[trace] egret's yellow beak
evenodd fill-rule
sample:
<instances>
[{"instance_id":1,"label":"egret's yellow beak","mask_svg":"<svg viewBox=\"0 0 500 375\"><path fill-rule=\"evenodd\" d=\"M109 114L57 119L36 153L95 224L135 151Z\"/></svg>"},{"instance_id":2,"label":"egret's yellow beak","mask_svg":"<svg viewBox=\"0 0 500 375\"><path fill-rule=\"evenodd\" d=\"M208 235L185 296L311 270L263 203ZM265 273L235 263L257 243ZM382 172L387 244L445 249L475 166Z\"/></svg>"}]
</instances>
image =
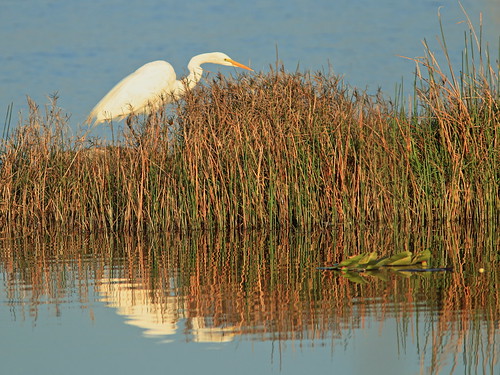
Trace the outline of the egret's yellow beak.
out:
<instances>
[{"instance_id":1,"label":"egret's yellow beak","mask_svg":"<svg viewBox=\"0 0 500 375\"><path fill-rule=\"evenodd\" d=\"M228 59L228 60L233 66L241 68L252 71L254 70L246 66L231 59Z\"/></svg>"}]
</instances>

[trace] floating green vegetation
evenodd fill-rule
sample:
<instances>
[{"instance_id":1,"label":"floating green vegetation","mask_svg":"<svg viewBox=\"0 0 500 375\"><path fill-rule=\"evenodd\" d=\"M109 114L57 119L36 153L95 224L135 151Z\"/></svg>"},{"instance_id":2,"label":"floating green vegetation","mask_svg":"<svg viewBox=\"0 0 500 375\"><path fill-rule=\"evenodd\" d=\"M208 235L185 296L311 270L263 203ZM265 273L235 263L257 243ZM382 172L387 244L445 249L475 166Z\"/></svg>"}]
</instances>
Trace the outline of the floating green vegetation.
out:
<instances>
[{"instance_id":1,"label":"floating green vegetation","mask_svg":"<svg viewBox=\"0 0 500 375\"><path fill-rule=\"evenodd\" d=\"M341 275L353 282L363 284L368 281L361 274L372 276L380 279L387 280L388 278L387 271L393 271L399 275L410 276L415 273L423 273L452 271L452 268L448 267L430 268L428 267L431 256L430 250L424 250L414 254L410 251L403 251L390 256L379 257L375 251L351 256L341 262L328 267L318 267L318 270L327 271L339 271Z\"/></svg>"},{"instance_id":2,"label":"floating green vegetation","mask_svg":"<svg viewBox=\"0 0 500 375\"><path fill-rule=\"evenodd\" d=\"M429 268L428 266L431 256L430 250L424 250L415 254L409 251L405 251L389 256L384 256L379 258L376 252L368 252L352 256L342 261L331 266L323 267L318 267L319 270L337 271L341 271L342 275L355 282L362 283L367 281L359 274L364 273L381 278L386 278L386 274L381 272L391 270L401 274L408 275L419 272L439 272L450 271L453 269L444 267L436 268Z\"/></svg>"},{"instance_id":3,"label":"floating green vegetation","mask_svg":"<svg viewBox=\"0 0 500 375\"><path fill-rule=\"evenodd\" d=\"M391 256L386 256L379 258L378 257L376 252L363 253L361 254L352 256L330 267L324 267L320 269L341 270L356 270L358 271L373 270L379 269L383 267L414 266L418 265L425 268L428 264L431 256L430 250L425 250L415 254L409 251L400 252Z\"/></svg>"}]
</instances>

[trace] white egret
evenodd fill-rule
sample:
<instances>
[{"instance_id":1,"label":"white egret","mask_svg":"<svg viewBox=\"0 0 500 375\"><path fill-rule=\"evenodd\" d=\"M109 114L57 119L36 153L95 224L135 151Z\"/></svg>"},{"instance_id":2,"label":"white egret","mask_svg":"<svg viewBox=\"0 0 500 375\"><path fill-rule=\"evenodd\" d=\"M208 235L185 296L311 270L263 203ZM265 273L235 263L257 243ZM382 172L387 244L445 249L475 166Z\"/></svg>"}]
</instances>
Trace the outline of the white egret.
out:
<instances>
[{"instance_id":1,"label":"white egret","mask_svg":"<svg viewBox=\"0 0 500 375\"><path fill-rule=\"evenodd\" d=\"M193 57L188 64L189 75L180 80L176 80L176 75L172 65L165 61L154 61L144 65L123 79L104 96L93 109L88 118L89 124L95 117L95 124L114 119L122 119L132 113L143 113L173 99L177 99L184 94L186 90L192 89L201 78L203 71L200 65L206 63L210 63L237 67L249 70L253 69L233 60L226 54L219 52L201 54Z\"/></svg>"}]
</instances>

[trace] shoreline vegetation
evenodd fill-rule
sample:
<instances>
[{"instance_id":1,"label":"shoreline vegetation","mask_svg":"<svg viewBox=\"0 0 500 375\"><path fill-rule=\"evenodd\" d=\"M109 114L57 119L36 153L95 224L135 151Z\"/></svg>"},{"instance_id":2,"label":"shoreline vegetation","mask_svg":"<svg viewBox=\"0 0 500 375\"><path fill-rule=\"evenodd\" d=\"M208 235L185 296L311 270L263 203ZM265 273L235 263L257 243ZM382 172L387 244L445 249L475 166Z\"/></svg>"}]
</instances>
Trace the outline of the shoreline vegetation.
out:
<instances>
[{"instance_id":1,"label":"shoreline vegetation","mask_svg":"<svg viewBox=\"0 0 500 375\"><path fill-rule=\"evenodd\" d=\"M401 94L391 101L380 94L371 96L345 85L340 77L316 73L286 73L284 68L228 79L220 75L190 92L172 107L145 117L133 115L111 142L91 141L84 135L68 137L68 120L57 106L56 97L44 112L29 99L29 116L5 134L0 145L0 232L31 232L40 228L55 227L68 230L125 232L264 229L277 230L304 230L350 224L431 225L435 223L477 223L497 226L500 213L500 109L499 60L491 57L469 21L469 32L465 37L462 68L458 71L451 66L443 32L441 42L446 63L442 66L424 41L425 57L416 59L415 96L409 104Z\"/></svg>"}]
</instances>

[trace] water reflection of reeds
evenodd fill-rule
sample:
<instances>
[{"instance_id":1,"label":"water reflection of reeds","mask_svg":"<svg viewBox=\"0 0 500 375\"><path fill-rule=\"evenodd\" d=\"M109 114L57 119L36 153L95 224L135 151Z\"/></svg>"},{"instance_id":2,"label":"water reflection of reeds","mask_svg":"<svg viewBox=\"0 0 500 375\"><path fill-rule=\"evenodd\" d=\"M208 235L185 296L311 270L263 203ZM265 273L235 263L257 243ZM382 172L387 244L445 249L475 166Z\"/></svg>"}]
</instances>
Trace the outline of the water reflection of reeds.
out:
<instances>
[{"instance_id":1,"label":"water reflection of reeds","mask_svg":"<svg viewBox=\"0 0 500 375\"><path fill-rule=\"evenodd\" d=\"M88 238L63 235L4 240L0 254L1 269L4 276L7 301L16 319L36 319L40 304L47 304L57 314L63 314L65 303L78 303L92 314L92 307L97 298L115 309L128 323L141 327L147 335L169 341L172 334L181 334L194 341L228 341L237 337L258 340L331 341L332 345L356 331L376 322L382 326L389 318L397 321L399 346L404 349L407 339L418 340L420 355L436 370L447 360L474 366L493 366L497 361L500 302L499 288L498 239L494 228L454 227L447 226L442 228L403 228L398 232L376 228L303 234L250 232L243 234L202 234L141 238ZM364 275L365 283L356 283L336 273L316 270L317 266L333 263L347 256L364 251L376 251L382 255L404 250L427 249L432 251L432 266L453 266L453 273L407 275L389 272L374 276ZM479 267L485 268L483 275L478 272Z\"/></svg>"}]
</instances>

